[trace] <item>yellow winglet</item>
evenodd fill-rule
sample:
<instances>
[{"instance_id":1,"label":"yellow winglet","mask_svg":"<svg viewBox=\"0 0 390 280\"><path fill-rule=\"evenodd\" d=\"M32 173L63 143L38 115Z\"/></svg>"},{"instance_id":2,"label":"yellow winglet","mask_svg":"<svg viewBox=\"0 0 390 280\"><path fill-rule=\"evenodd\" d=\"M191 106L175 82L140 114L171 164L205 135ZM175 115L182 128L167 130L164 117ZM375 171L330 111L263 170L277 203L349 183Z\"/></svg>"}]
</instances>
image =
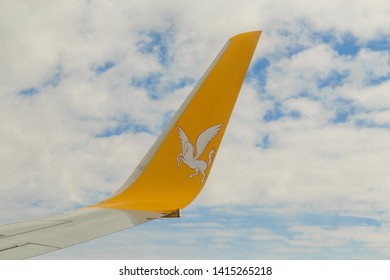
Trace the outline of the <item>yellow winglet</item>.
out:
<instances>
[{"instance_id":1,"label":"yellow winglet","mask_svg":"<svg viewBox=\"0 0 390 280\"><path fill-rule=\"evenodd\" d=\"M112 208L130 210L142 210L171 213L187 206L199 194L207 179L241 87L261 33L261 30L237 35L230 39L189 95L129 178L115 194L107 199L90 207Z\"/></svg>"}]
</instances>

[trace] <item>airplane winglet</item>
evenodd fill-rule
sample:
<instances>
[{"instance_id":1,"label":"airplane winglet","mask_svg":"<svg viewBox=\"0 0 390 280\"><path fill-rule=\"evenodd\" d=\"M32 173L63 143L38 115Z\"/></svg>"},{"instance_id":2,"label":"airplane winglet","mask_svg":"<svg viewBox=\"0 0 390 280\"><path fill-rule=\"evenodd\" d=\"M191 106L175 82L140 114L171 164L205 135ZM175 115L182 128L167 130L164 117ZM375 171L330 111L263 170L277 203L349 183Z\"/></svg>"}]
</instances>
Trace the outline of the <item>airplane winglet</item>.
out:
<instances>
[{"instance_id":1,"label":"airplane winglet","mask_svg":"<svg viewBox=\"0 0 390 280\"><path fill-rule=\"evenodd\" d=\"M261 32L257 31L237 35L230 39L162 132L130 177L117 192L105 200L92 206L64 213L4 225L0 225L0 259L22 259L58 250L159 218L178 218L181 214L180 210L189 204L200 192L208 177L220 144Z\"/></svg>"},{"instance_id":2,"label":"airplane winglet","mask_svg":"<svg viewBox=\"0 0 390 280\"><path fill-rule=\"evenodd\" d=\"M262 31L255 31L237 35L231 38L226 44L186 99L129 178L115 194L107 199L91 207L120 209L125 210L141 210L170 213L179 213L177 209L183 209L197 196L203 187L209 174L233 109L259 38Z\"/></svg>"}]
</instances>

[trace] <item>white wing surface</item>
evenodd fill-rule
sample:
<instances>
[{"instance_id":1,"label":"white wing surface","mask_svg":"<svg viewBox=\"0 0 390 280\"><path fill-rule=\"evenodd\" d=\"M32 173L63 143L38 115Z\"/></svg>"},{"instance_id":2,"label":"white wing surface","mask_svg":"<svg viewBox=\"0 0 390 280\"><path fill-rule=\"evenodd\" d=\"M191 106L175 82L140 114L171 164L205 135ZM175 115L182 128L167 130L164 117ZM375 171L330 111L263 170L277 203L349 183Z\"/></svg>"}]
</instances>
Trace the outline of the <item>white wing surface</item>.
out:
<instances>
[{"instance_id":1,"label":"white wing surface","mask_svg":"<svg viewBox=\"0 0 390 280\"><path fill-rule=\"evenodd\" d=\"M28 221L18 222L0 226L0 259L24 259L64 248L90 240L115 232L162 217L166 215L161 213L142 211L128 211L109 209L81 209L75 211L62 214L53 215Z\"/></svg>"}]
</instances>

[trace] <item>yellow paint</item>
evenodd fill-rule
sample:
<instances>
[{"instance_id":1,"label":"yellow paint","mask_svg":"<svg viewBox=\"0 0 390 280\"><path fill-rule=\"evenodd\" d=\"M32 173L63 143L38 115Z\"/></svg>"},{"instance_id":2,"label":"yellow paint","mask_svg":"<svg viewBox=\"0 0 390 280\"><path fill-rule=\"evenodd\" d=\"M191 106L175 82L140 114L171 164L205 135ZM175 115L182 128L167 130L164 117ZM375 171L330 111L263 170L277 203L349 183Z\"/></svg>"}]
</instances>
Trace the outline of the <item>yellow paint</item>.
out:
<instances>
[{"instance_id":1,"label":"yellow paint","mask_svg":"<svg viewBox=\"0 0 390 280\"><path fill-rule=\"evenodd\" d=\"M195 172L181 161L178 168L177 157L182 149L177 127L182 128L191 143L196 147L196 139L206 129L218 124L222 124L218 133L210 142L205 151L199 159L208 162L208 156L211 150L215 148L214 160L245 76L260 35L262 31L256 31L240 34L231 38L227 47L222 55L174 126L168 134L145 169L133 184L118 194L91 207L99 207L132 210L144 210L168 213L186 207L199 193L204 185L201 174L190 178L188 177ZM210 172L213 162L206 169L206 180Z\"/></svg>"}]
</instances>

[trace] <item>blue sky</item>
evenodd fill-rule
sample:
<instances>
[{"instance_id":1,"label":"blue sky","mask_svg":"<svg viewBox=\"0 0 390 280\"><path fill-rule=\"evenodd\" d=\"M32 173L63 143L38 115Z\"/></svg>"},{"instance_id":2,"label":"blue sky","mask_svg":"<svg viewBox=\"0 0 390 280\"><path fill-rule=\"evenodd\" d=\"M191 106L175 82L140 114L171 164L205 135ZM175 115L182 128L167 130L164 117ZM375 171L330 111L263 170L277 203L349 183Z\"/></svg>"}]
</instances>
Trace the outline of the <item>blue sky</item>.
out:
<instances>
[{"instance_id":1,"label":"blue sky","mask_svg":"<svg viewBox=\"0 0 390 280\"><path fill-rule=\"evenodd\" d=\"M144 2L140 4L99 1L70 1L60 4L41 0L33 6L22 1L18 6L6 1L0 13L3 45L0 55L0 115L4 121L0 125L0 166L2 173L0 181L2 222L60 212L96 202L116 190L127 178L176 110L228 39L237 33L259 29L263 32L218 156L205 188L196 200L184 210L182 219L156 221L97 240L46 255L39 258L139 259L388 259L390 255L389 239L390 233L390 173L388 167L390 160L390 74L389 5L383 2L350 4L337 1L313 2L302 0L289 7L282 1L246 1L234 2L216 1L209 5L184 1Z\"/></svg>"}]
</instances>

